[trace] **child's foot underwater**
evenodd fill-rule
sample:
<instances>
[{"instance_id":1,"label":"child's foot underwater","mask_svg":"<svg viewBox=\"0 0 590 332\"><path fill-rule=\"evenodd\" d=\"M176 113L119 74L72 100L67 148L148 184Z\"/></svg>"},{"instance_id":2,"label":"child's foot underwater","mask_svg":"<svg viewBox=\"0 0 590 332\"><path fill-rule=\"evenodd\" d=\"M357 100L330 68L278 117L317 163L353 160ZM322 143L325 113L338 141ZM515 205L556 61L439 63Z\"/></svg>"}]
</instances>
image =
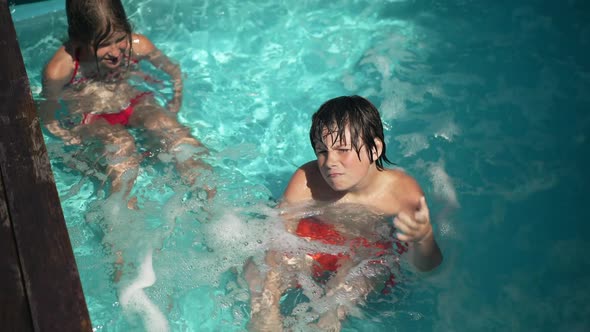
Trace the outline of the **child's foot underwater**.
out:
<instances>
[{"instance_id":1,"label":"child's foot underwater","mask_svg":"<svg viewBox=\"0 0 590 332\"><path fill-rule=\"evenodd\" d=\"M130 198L127 203L127 206L129 210L137 210L139 209L138 205L138 201L137 196L134 196Z\"/></svg>"},{"instance_id":2,"label":"child's foot underwater","mask_svg":"<svg viewBox=\"0 0 590 332\"><path fill-rule=\"evenodd\" d=\"M119 282L123 274L122 267L123 269L124 264L124 260L122 255L122 251L117 251L116 254L116 260L114 264L114 282L117 283Z\"/></svg>"},{"instance_id":3,"label":"child's foot underwater","mask_svg":"<svg viewBox=\"0 0 590 332\"><path fill-rule=\"evenodd\" d=\"M254 262L252 256L246 260L243 269L243 274L248 286L250 292L252 297L259 296L262 290L263 283L264 279L259 269Z\"/></svg>"},{"instance_id":4,"label":"child's foot underwater","mask_svg":"<svg viewBox=\"0 0 590 332\"><path fill-rule=\"evenodd\" d=\"M176 168L185 184L191 187L195 186L203 189L206 193L206 199L209 200L213 198L216 193L216 189L207 184L203 181L208 174L212 172L212 167L201 158L208 155L208 150L201 145L199 145L192 143L182 143L173 148L174 157L176 161Z\"/></svg>"},{"instance_id":5,"label":"child's foot underwater","mask_svg":"<svg viewBox=\"0 0 590 332\"><path fill-rule=\"evenodd\" d=\"M337 332L341 330L341 321L345 318L344 314L339 312L339 310L331 310L321 315L317 324L313 327L317 327L320 331L324 331Z\"/></svg>"}]
</instances>

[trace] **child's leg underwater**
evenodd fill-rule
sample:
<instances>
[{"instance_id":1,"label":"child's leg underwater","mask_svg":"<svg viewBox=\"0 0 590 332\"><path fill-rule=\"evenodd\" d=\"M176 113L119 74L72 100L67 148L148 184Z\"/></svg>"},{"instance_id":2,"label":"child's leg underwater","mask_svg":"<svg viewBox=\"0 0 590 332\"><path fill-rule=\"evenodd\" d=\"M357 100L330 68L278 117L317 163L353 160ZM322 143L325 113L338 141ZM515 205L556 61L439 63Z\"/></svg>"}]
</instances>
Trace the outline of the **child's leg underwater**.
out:
<instances>
[{"instance_id":1,"label":"child's leg underwater","mask_svg":"<svg viewBox=\"0 0 590 332\"><path fill-rule=\"evenodd\" d=\"M248 330L253 331L283 331L283 318L280 311L280 299L282 295L286 290L295 286L297 282L296 277L288 263L286 263L282 254L274 251L268 251L265 256L267 271L260 271L252 257L246 260L243 270L244 277L248 285L250 291L251 301L251 318L248 326Z\"/></svg>"},{"instance_id":2,"label":"child's leg underwater","mask_svg":"<svg viewBox=\"0 0 590 332\"><path fill-rule=\"evenodd\" d=\"M106 121L100 120L95 123L88 125L83 125L76 130L85 143L90 143L94 140L99 142L102 147L101 156L105 162L106 170L106 174L111 181L110 196L114 195L121 194L123 200L127 201L136 179L138 175L138 170L142 157L137 151L134 137L128 132L126 128L120 125L110 125ZM128 206L131 208L133 204L131 201Z\"/></svg>"},{"instance_id":3,"label":"child's leg underwater","mask_svg":"<svg viewBox=\"0 0 590 332\"><path fill-rule=\"evenodd\" d=\"M110 137L110 140L105 142L105 156L107 159L107 174L111 180L111 194L122 192L124 199L127 199L132 189L138 174L139 165L141 158L137 151L134 138L125 130L124 133L115 137Z\"/></svg>"},{"instance_id":4,"label":"child's leg underwater","mask_svg":"<svg viewBox=\"0 0 590 332\"><path fill-rule=\"evenodd\" d=\"M120 222L118 212L120 208L135 209L135 203L133 199L129 200L129 195L137 178L139 165L141 161L141 155L137 153L134 138L123 125L112 125L103 120L98 120L92 124L76 126L76 134L80 136L84 144L92 145L96 143L100 150L98 158L101 168L106 168L106 174L111 183L109 198L104 202L105 220L104 226L106 234L119 233L121 229L116 229ZM107 247L115 256L113 281L118 282L122 275L124 262L123 255L123 250L119 241L115 241L107 235L104 240ZM126 202L125 207L121 206L120 202ZM87 157L95 159L97 155Z\"/></svg>"},{"instance_id":5,"label":"child's leg underwater","mask_svg":"<svg viewBox=\"0 0 590 332\"><path fill-rule=\"evenodd\" d=\"M322 329L333 331L340 331L341 327L341 323L351 311L355 309L358 304L363 303L368 294L375 290L382 289L391 272L385 265L371 262L367 260L355 265L347 265L341 266L337 272L326 284L326 295L315 306L328 309L321 313L317 326Z\"/></svg>"},{"instance_id":6,"label":"child's leg underwater","mask_svg":"<svg viewBox=\"0 0 590 332\"><path fill-rule=\"evenodd\" d=\"M279 271L272 269L267 272L260 290L255 292L249 280L251 291L251 318L248 326L248 330L253 331L283 331L282 319L280 311L281 283Z\"/></svg>"},{"instance_id":7,"label":"child's leg underwater","mask_svg":"<svg viewBox=\"0 0 590 332\"><path fill-rule=\"evenodd\" d=\"M192 136L189 129L177 121L174 115L169 113L158 105L144 103L140 105L137 105L130 122L133 126L143 127L159 139L166 151L170 153L174 158L177 170L185 181L190 184L194 183L203 170L209 170L212 168L200 158L208 154L208 150L202 143Z\"/></svg>"}]
</instances>

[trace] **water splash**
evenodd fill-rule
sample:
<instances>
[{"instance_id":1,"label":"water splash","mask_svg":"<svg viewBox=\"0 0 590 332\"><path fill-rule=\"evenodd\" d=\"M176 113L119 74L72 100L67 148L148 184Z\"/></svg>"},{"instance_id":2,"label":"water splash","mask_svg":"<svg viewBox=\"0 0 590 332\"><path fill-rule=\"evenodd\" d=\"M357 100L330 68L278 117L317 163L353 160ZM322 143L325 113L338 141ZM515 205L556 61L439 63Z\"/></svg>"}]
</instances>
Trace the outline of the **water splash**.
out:
<instances>
[{"instance_id":1,"label":"water splash","mask_svg":"<svg viewBox=\"0 0 590 332\"><path fill-rule=\"evenodd\" d=\"M130 313L139 314L143 320L146 331L153 332L165 332L169 331L168 321L161 311L149 298L144 291L144 289L152 286L156 281L156 277L152 263L152 251L149 251L145 256L138 270L138 277L120 291L120 302L125 312Z\"/></svg>"}]
</instances>

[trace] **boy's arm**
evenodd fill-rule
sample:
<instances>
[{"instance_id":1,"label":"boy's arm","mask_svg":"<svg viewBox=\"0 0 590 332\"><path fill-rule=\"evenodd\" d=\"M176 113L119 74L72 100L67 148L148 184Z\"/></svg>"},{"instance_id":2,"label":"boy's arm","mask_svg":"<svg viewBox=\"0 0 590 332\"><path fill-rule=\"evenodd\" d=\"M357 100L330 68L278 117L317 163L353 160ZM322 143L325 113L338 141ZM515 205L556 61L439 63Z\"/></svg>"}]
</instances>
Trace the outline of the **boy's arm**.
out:
<instances>
[{"instance_id":1,"label":"boy's arm","mask_svg":"<svg viewBox=\"0 0 590 332\"><path fill-rule=\"evenodd\" d=\"M132 41L133 44L132 49L136 56L140 58L144 58L151 62L154 66L168 74L171 78L173 85L173 98L168 104L169 110L176 113L180 110L182 99L182 93L183 87L182 74L180 66L174 62L157 48L147 37L139 34L133 34Z\"/></svg>"},{"instance_id":2,"label":"boy's arm","mask_svg":"<svg viewBox=\"0 0 590 332\"><path fill-rule=\"evenodd\" d=\"M394 219L394 225L398 231L396 235L399 240L405 242L410 242L410 248L409 253L411 263L419 270L425 272L430 271L439 266L442 261L442 254L438 245L435 240L428 207L422 191L417 183L413 179L409 178L404 181L404 188L408 196L401 201L402 205L401 211Z\"/></svg>"},{"instance_id":3,"label":"boy's arm","mask_svg":"<svg viewBox=\"0 0 590 332\"><path fill-rule=\"evenodd\" d=\"M415 213L414 220L416 223L421 224L428 228L428 231L423 235L419 236L417 240L414 241L409 251L410 259L413 265L419 270L425 272L433 270L441 264L442 260L442 254L438 245L434 237L434 235L428 214L428 207L423 196L420 201L420 206Z\"/></svg>"},{"instance_id":4,"label":"boy's arm","mask_svg":"<svg viewBox=\"0 0 590 332\"><path fill-rule=\"evenodd\" d=\"M295 171L290 180L284 192L278 208L287 208L291 206L310 201L312 198L311 192L307 182L308 182L307 176L305 168L308 164L306 164ZM282 215L287 231L294 232L298 220L291 218L286 210L282 210Z\"/></svg>"}]
</instances>

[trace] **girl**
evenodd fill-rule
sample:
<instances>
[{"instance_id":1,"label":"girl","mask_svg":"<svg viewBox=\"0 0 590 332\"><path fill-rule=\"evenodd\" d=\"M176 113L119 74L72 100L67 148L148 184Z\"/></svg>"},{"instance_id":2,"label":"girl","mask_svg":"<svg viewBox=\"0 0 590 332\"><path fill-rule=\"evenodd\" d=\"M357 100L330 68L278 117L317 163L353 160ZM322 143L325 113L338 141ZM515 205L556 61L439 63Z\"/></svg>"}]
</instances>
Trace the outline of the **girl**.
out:
<instances>
[{"instance_id":1,"label":"girl","mask_svg":"<svg viewBox=\"0 0 590 332\"><path fill-rule=\"evenodd\" d=\"M179 124L173 113L178 112L182 102L182 81L180 68L154 46L146 36L133 33L122 4L120 0L66 0L66 9L69 39L60 47L47 65L43 73L43 82L41 115L49 132L64 140L66 144L78 144L99 141L103 144L102 154L106 159L107 174L111 181L111 194L121 191L126 199L136 178L141 156L137 150L134 137L129 133L128 128L141 128L162 143L164 150L173 156L178 170L185 180L192 184L198 174L195 169L209 168L207 164L192 157L207 153L206 148L189 134L189 129ZM147 60L172 78L174 95L168 104L168 112L158 104L151 92L141 91L132 85L130 81L147 78L137 70L139 61ZM58 121L55 114L61 108L60 99L66 103L68 115Z\"/></svg>"}]
</instances>

